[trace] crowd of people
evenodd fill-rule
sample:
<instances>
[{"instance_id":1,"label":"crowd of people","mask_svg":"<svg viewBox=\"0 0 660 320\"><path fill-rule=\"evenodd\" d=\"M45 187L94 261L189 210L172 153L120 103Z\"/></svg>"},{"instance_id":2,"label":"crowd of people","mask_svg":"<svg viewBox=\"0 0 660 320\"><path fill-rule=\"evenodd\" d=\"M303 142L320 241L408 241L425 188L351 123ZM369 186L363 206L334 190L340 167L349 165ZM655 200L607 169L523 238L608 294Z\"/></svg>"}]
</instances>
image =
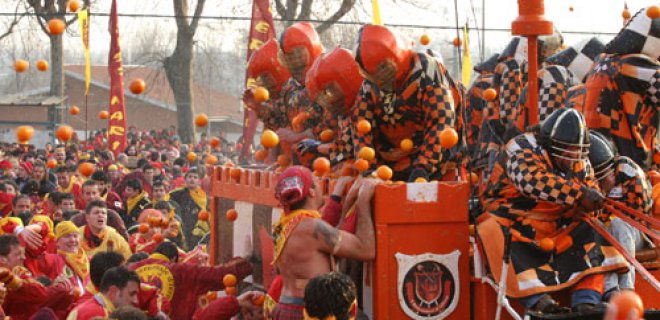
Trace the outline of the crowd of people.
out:
<instances>
[{"instance_id":1,"label":"crowd of people","mask_svg":"<svg viewBox=\"0 0 660 320\"><path fill-rule=\"evenodd\" d=\"M3 143L0 147L0 290L3 315L18 319L142 319L146 317L163 319L353 319L363 317L358 307L361 263L376 258L372 202L376 186L385 180L416 181L470 181L479 204L469 212L493 279L500 281L503 257L510 255L511 278L505 292L533 312L551 313L567 311L552 298L552 293L570 288L573 312L593 312L619 290L634 290L635 275L624 256L590 227L589 221L596 217L626 249L628 258L638 250L654 246L653 239L621 219L603 204L609 198L645 215L652 215L656 193L650 180L654 174L660 89L658 22L642 10L630 19L617 37L606 45L593 38L571 47L565 45L559 32L540 38L538 119L531 119L527 109L527 38L514 37L501 53L474 67L479 76L470 86L454 79L433 51L415 52L412 41L388 26L366 25L360 28L354 52L338 47L326 52L311 22L295 23L253 53L247 74L270 93L267 100L253 88L246 90L242 99L279 141L277 146L255 152L254 159L239 159L238 146L218 137L202 137L196 145L182 145L173 128L140 132L133 126L127 131L128 147L115 157L107 148L104 132L95 133L88 141L69 141L39 149L25 143ZM253 266L244 256L210 267L206 247L209 237L210 170L215 163L264 162L279 171L274 194L282 209L281 219L273 225L274 262L279 274L268 289L248 282ZM314 174L338 176L331 195L325 198ZM330 169L314 164L319 157L327 158ZM338 273L336 258L347 261ZM392 174L380 174L385 166Z\"/></svg>"}]
</instances>

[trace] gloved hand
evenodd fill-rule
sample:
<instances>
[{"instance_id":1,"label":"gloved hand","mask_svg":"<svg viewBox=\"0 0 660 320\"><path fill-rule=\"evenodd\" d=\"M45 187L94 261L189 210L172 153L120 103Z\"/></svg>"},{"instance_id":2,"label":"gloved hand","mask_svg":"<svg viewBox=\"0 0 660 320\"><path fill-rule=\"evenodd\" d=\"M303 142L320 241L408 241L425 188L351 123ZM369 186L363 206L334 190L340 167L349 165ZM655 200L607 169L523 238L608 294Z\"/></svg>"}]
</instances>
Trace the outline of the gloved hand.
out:
<instances>
[{"instance_id":1,"label":"gloved hand","mask_svg":"<svg viewBox=\"0 0 660 320\"><path fill-rule=\"evenodd\" d=\"M582 195L578 200L578 204L583 208L588 211L592 211L597 210L602 208L605 200L605 198L597 189L585 187L581 187Z\"/></svg>"},{"instance_id":2,"label":"gloved hand","mask_svg":"<svg viewBox=\"0 0 660 320\"><path fill-rule=\"evenodd\" d=\"M312 153L316 155L320 154L319 153L318 150L318 146L322 144L319 141L311 139L305 139L298 143L297 148L298 152L302 155L304 155L308 153Z\"/></svg>"},{"instance_id":3,"label":"gloved hand","mask_svg":"<svg viewBox=\"0 0 660 320\"><path fill-rule=\"evenodd\" d=\"M429 176L426 170L420 167L417 167L413 169L408 179L408 182L413 182L418 178L423 178L427 180L429 179Z\"/></svg>"}]
</instances>

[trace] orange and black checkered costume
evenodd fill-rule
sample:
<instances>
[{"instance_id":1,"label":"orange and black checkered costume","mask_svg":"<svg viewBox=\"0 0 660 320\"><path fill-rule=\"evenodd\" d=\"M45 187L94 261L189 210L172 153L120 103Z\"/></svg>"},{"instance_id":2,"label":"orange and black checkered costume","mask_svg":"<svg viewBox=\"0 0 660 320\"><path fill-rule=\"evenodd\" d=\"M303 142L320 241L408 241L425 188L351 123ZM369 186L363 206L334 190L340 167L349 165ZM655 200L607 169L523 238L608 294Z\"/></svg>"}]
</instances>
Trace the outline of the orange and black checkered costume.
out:
<instances>
[{"instance_id":1,"label":"orange and black checkered costume","mask_svg":"<svg viewBox=\"0 0 660 320\"><path fill-rule=\"evenodd\" d=\"M466 139L468 148L468 153L474 160L477 155L475 150L478 149L479 136L482 124L483 126L485 107L486 109L486 101L483 97L483 92L492 86L493 74L486 74L484 75L479 75L468 90L466 101L466 117L467 135Z\"/></svg>"},{"instance_id":2,"label":"orange and black checkered costume","mask_svg":"<svg viewBox=\"0 0 660 320\"><path fill-rule=\"evenodd\" d=\"M439 174L443 151L440 144L440 133L444 128L453 126L455 118L453 96L444 66L434 58L424 53L412 53L411 68L402 84L390 93L380 91L374 83L366 80L358 94L352 117L352 131L355 137L355 153L363 147L373 147L376 152L376 160L371 162L374 167L376 163L389 165L395 173L394 179L406 181L411 170L419 166L431 175ZM372 130L364 134L358 132L355 126L361 119L371 122ZM400 144L403 139L412 139L415 148L409 152L405 152L400 149Z\"/></svg>"},{"instance_id":3,"label":"orange and black checkered costume","mask_svg":"<svg viewBox=\"0 0 660 320\"><path fill-rule=\"evenodd\" d=\"M284 102L280 95L271 96L271 98L269 101L264 103L263 111L257 113L258 119L262 121L265 128L275 131L280 128L287 127L288 120L286 116Z\"/></svg>"},{"instance_id":4,"label":"orange and black checkered costume","mask_svg":"<svg viewBox=\"0 0 660 320\"><path fill-rule=\"evenodd\" d=\"M624 269L628 265L617 251L606 243L585 223L572 221L573 209L582 195L581 186L594 187L593 169L588 164L576 165L572 177L568 177L554 168L546 150L538 144L534 134L526 133L513 138L499 155L493 169L484 194L484 214L478 218L477 230L490 270L496 281L500 280L504 249L504 232L509 231L512 235L510 250L511 256L506 294L511 297L522 298L537 294L558 291L577 284L588 276ZM547 237L555 239L556 249L552 252L543 251L535 242ZM590 289L602 292L603 287Z\"/></svg>"},{"instance_id":5,"label":"orange and black checkered costume","mask_svg":"<svg viewBox=\"0 0 660 320\"><path fill-rule=\"evenodd\" d=\"M657 142L658 112L660 97L660 63L646 55L642 54L612 55L602 54L595 66L587 76L586 85L587 90L585 104L585 110L597 110L599 117L586 123L612 140L621 154L630 158L647 171L650 167L652 154Z\"/></svg>"},{"instance_id":6,"label":"orange and black checkered costume","mask_svg":"<svg viewBox=\"0 0 660 320\"><path fill-rule=\"evenodd\" d=\"M615 158L614 169L616 183L614 188L610 192L608 197L620 202L629 208L636 210L648 215L651 214L653 204L652 195L652 187L644 172L639 165L629 158L624 156L619 156ZM607 209L602 209L606 217L609 216Z\"/></svg>"},{"instance_id":7,"label":"orange and black checkered costume","mask_svg":"<svg viewBox=\"0 0 660 320\"><path fill-rule=\"evenodd\" d=\"M335 130L335 137L331 143L329 150L328 158L333 166L343 161L354 159L355 152L353 144L354 137L350 117L337 117L337 130Z\"/></svg>"},{"instance_id":8,"label":"orange and black checkered costume","mask_svg":"<svg viewBox=\"0 0 660 320\"><path fill-rule=\"evenodd\" d=\"M292 128L292 123L295 117L304 112L307 112L308 116L299 130L303 131L308 129L312 129L320 124L323 113L323 109L317 104L312 101L309 96L305 87L300 84L294 79L290 78L284 85L282 90L285 110L284 111L288 120L288 127Z\"/></svg>"}]
</instances>

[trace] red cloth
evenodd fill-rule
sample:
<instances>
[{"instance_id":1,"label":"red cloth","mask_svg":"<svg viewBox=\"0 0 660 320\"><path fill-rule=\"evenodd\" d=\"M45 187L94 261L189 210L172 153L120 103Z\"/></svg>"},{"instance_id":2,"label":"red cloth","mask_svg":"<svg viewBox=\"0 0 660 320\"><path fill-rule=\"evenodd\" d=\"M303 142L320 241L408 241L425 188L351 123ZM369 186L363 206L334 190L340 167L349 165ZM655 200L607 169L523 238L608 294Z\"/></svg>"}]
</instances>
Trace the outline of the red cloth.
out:
<instances>
[{"instance_id":1,"label":"red cloth","mask_svg":"<svg viewBox=\"0 0 660 320\"><path fill-rule=\"evenodd\" d=\"M71 302L73 297L69 295L68 291L63 289L62 286L56 286L46 287L25 275L21 276L22 281L20 287L14 290L8 290L5 300L2 306L5 311L5 315L9 316L16 320L27 319L43 307L51 307L57 313L63 313Z\"/></svg>"},{"instance_id":2,"label":"red cloth","mask_svg":"<svg viewBox=\"0 0 660 320\"><path fill-rule=\"evenodd\" d=\"M281 275L277 275L273 280L268 290L268 294L275 302L279 302L283 286L283 282L282 277Z\"/></svg>"},{"instance_id":3,"label":"red cloth","mask_svg":"<svg viewBox=\"0 0 660 320\"><path fill-rule=\"evenodd\" d=\"M35 257L30 254L26 254L24 265L30 271L34 277L45 276L52 280L58 277L62 273L65 266L66 266L66 259L58 254L48 253L43 253Z\"/></svg>"},{"instance_id":4,"label":"red cloth","mask_svg":"<svg viewBox=\"0 0 660 320\"><path fill-rule=\"evenodd\" d=\"M129 269L135 270L145 265L158 264L166 266L170 271L174 279L175 288L173 296L171 300L171 308L170 317L174 320L182 320L191 319L195 311L197 304L197 300L199 295L205 294L209 291L216 291L224 289L222 281L224 276L231 273L236 276L239 281L252 273L252 267L250 263L244 260L233 262L223 265L210 267L183 263L173 263L161 259L149 258L129 266Z\"/></svg>"},{"instance_id":5,"label":"red cloth","mask_svg":"<svg viewBox=\"0 0 660 320\"><path fill-rule=\"evenodd\" d=\"M7 193L3 191L0 191L0 212L2 216L3 217L7 216L12 210L12 203L14 196L14 195Z\"/></svg>"},{"instance_id":6,"label":"red cloth","mask_svg":"<svg viewBox=\"0 0 660 320\"><path fill-rule=\"evenodd\" d=\"M105 198L107 207L113 210L120 214L124 212L125 208L124 210L123 202L120 196L115 192L111 190L106 193L106 194Z\"/></svg>"},{"instance_id":7,"label":"red cloth","mask_svg":"<svg viewBox=\"0 0 660 320\"><path fill-rule=\"evenodd\" d=\"M196 312L192 319L195 320L230 320L233 316L237 315L240 310L237 298L233 296L226 296L217 299L211 302L207 307Z\"/></svg>"},{"instance_id":8,"label":"red cloth","mask_svg":"<svg viewBox=\"0 0 660 320\"><path fill-rule=\"evenodd\" d=\"M161 243L160 242L156 242L152 240L147 240L139 233L135 233L130 236L129 244L131 251L135 253L140 252L145 252L149 254L152 254L157 246Z\"/></svg>"},{"instance_id":9,"label":"red cloth","mask_svg":"<svg viewBox=\"0 0 660 320\"><path fill-rule=\"evenodd\" d=\"M141 282L138 293L138 305L134 307L146 312L149 317L155 317L160 310L167 315L170 311L170 300L160 294L157 288L143 283ZM98 293L98 288L91 288L92 292L87 291L69 308L69 312L71 312L79 306L86 303L90 300L93 300L94 295Z\"/></svg>"},{"instance_id":10,"label":"red cloth","mask_svg":"<svg viewBox=\"0 0 660 320\"><path fill-rule=\"evenodd\" d=\"M69 315L67 319L78 319L82 320L93 319L98 316L101 319L107 319L111 312L104 307L98 300L95 296L91 296L80 304L77 305Z\"/></svg>"},{"instance_id":11,"label":"red cloth","mask_svg":"<svg viewBox=\"0 0 660 320\"><path fill-rule=\"evenodd\" d=\"M341 219L342 207L341 203L337 201L333 197L329 196L326 200L324 206L321 211L322 215L322 219L332 226L336 227Z\"/></svg>"}]
</instances>

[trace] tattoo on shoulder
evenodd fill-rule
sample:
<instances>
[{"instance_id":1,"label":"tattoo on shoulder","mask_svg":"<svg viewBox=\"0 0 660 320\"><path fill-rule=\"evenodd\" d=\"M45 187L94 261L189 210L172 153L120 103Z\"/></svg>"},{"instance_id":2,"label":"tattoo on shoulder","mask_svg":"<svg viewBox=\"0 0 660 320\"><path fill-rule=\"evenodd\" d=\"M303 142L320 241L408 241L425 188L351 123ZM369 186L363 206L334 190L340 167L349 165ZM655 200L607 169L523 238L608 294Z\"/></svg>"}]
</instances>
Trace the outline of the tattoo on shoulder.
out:
<instances>
[{"instance_id":1,"label":"tattoo on shoulder","mask_svg":"<svg viewBox=\"0 0 660 320\"><path fill-rule=\"evenodd\" d=\"M316 224L313 233L315 239L324 241L325 244L331 248L334 248L338 240L338 231L326 223L322 221L316 221Z\"/></svg>"}]
</instances>

